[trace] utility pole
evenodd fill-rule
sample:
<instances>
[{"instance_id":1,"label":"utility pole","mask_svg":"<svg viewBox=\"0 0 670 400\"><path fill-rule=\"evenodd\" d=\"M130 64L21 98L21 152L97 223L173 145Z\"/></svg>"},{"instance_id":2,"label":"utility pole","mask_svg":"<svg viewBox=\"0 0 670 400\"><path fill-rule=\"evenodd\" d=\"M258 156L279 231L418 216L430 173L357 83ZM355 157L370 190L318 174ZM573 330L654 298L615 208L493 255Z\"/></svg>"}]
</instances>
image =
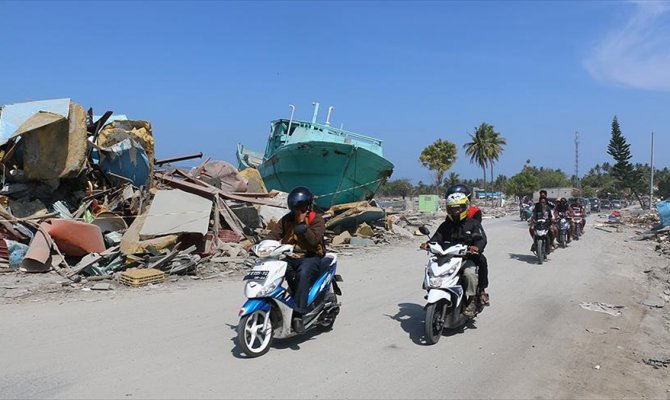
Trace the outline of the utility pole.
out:
<instances>
[{"instance_id":1,"label":"utility pole","mask_svg":"<svg viewBox=\"0 0 670 400\"><path fill-rule=\"evenodd\" d=\"M652 208L654 185L654 132L651 132L651 168L650 187L649 208L650 212Z\"/></svg>"},{"instance_id":2,"label":"utility pole","mask_svg":"<svg viewBox=\"0 0 670 400\"><path fill-rule=\"evenodd\" d=\"M579 179L579 146L580 140L579 133L577 130L575 133L575 186L579 188L580 187L581 187Z\"/></svg>"}]
</instances>

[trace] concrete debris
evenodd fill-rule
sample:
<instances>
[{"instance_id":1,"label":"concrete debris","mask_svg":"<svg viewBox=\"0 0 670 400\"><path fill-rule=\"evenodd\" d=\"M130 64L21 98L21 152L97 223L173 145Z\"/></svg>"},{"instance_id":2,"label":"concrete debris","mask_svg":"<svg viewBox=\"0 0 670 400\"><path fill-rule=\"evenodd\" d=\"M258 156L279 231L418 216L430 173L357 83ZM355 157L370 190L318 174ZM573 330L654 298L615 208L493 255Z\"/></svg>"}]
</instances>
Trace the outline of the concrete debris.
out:
<instances>
[{"instance_id":1,"label":"concrete debris","mask_svg":"<svg viewBox=\"0 0 670 400\"><path fill-rule=\"evenodd\" d=\"M587 310L599 312L608 314L614 316L619 316L622 314L620 310L624 308L624 306L607 304L608 303L594 302L584 302L580 303L580 307Z\"/></svg>"},{"instance_id":2,"label":"concrete debris","mask_svg":"<svg viewBox=\"0 0 670 400\"><path fill-rule=\"evenodd\" d=\"M331 244L335 246L349 243L352 237L350 233L347 231L345 231L340 234L332 238Z\"/></svg>"},{"instance_id":3,"label":"concrete debris","mask_svg":"<svg viewBox=\"0 0 670 400\"><path fill-rule=\"evenodd\" d=\"M665 302L663 299L656 297L652 297L641 301L640 304L647 306L651 308L662 308L665 306Z\"/></svg>"}]
</instances>

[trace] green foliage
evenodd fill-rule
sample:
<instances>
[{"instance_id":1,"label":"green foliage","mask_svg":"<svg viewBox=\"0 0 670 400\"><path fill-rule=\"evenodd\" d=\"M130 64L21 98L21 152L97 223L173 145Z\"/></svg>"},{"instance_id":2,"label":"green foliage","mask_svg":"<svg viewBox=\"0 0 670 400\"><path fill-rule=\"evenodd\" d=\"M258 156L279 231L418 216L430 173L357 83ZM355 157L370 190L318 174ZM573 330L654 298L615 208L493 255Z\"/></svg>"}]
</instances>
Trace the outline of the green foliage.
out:
<instances>
[{"instance_id":1,"label":"green foliage","mask_svg":"<svg viewBox=\"0 0 670 400\"><path fill-rule=\"evenodd\" d=\"M503 191L506 195L522 197L525 196L532 196L532 194L540 188L540 181L535 175L531 173L530 168L524 168L521 172L508 179Z\"/></svg>"},{"instance_id":2,"label":"green foliage","mask_svg":"<svg viewBox=\"0 0 670 400\"><path fill-rule=\"evenodd\" d=\"M455 172L451 172L447 177L445 180L445 184L449 186L450 185L454 185L460 183L460 178L459 174Z\"/></svg>"},{"instance_id":3,"label":"green foliage","mask_svg":"<svg viewBox=\"0 0 670 400\"><path fill-rule=\"evenodd\" d=\"M380 196L399 197L404 197L411 194L414 189L413 185L409 179L397 179L395 180L387 181L384 185L380 187L379 192Z\"/></svg>"},{"instance_id":4,"label":"green foliage","mask_svg":"<svg viewBox=\"0 0 670 400\"><path fill-rule=\"evenodd\" d=\"M440 184L442 183L445 172L449 170L456 160L456 156L457 150L455 144L452 143L446 140L439 139L432 144L426 147L420 154L419 160L423 166L435 172L436 176L436 190L439 189Z\"/></svg>"},{"instance_id":5,"label":"green foliage","mask_svg":"<svg viewBox=\"0 0 670 400\"><path fill-rule=\"evenodd\" d=\"M470 156L470 162L475 163L482 168L484 178L482 182L486 182L486 169L489 165L491 169L491 181L493 184L493 166L498 160L503 151L506 144L506 139L499 133L495 131L493 126L487 123L483 123L478 126L473 134L469 134L471 141L467 143L463 146L467 155Z\"/></svg>"},{"instance_id":6,"label":"green foliage","mask_svg":"<svg viewBox=\"0 0 670 400\"><path fill-rule=\"evenodd\" d=\"M533 166L528 166L523 168L538 179L540 187L546 188L555 187L571 187L572 185L570 181L566 175L562 170L542 167L538 168Z\"/></svg>"}]
</instances>

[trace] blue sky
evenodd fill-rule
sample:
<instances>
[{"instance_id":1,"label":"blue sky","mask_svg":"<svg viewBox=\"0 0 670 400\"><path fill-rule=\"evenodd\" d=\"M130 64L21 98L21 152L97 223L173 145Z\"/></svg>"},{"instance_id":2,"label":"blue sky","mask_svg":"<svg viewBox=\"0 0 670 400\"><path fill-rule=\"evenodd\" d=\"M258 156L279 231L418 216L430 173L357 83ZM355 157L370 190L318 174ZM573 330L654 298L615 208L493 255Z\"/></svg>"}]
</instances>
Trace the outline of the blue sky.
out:
<instances>
[{"instance_id":1,"label":"blue sky","mask_svg":"<svg viewBox=\"0 0 670 400\"><path fill-rule=\"evenodd\" d=\"M201 151L214 158L235 162L236 142L263 151L270 120L289 117L289 104L295 104L297 119L311 119L313 100L321 103L320 121L324 121L327 106L334 106L332 124L384 140L385 155L397 166L393 177L430 181L433 175L416 161L422 149L440 137L452 141L460 148L453 170L463 177L476 178L482 175L461 150L471 131L482 122L493 124L509 143L494 172L510 176L518 172L525 161L574 173L574 132L580 131L580 174L596 164L611 160L606 153L612 117L616 114L637 162L649 162L650 131L656 132L656 166L670 165L670 3L589 1L569 2L357 2L259 1L237 2L1 2L0 7L0 104L67 97L100 113L109 110L152 121L160 158Z\"/></svg>"}]
</instances>

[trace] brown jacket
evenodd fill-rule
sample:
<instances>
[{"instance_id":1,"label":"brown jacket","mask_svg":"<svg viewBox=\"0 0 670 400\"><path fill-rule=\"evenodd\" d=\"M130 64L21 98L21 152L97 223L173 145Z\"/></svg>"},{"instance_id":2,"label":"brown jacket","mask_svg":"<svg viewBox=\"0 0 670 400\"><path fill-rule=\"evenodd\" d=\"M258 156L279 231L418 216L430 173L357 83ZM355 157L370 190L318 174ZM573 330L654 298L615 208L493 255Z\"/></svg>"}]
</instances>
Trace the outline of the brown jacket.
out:
<instances>
[{"instance_id":1,"label":"brown jacket","mask_svg":"<svg viewBox=\"0 0 670 400\"><path fill-rule=\"evenodd\" d=\"M294 245L294 253L303 256L315 256L323 257L325 254L325 244L324 240L325 230L325 223L322 217L315 213L308 216L307 228L303 234L294 233L296 224L292 213L288 213L276 224L266 239L276 240L280 241L284 244L290 244Z\"/></svg>"}]
</instances>

